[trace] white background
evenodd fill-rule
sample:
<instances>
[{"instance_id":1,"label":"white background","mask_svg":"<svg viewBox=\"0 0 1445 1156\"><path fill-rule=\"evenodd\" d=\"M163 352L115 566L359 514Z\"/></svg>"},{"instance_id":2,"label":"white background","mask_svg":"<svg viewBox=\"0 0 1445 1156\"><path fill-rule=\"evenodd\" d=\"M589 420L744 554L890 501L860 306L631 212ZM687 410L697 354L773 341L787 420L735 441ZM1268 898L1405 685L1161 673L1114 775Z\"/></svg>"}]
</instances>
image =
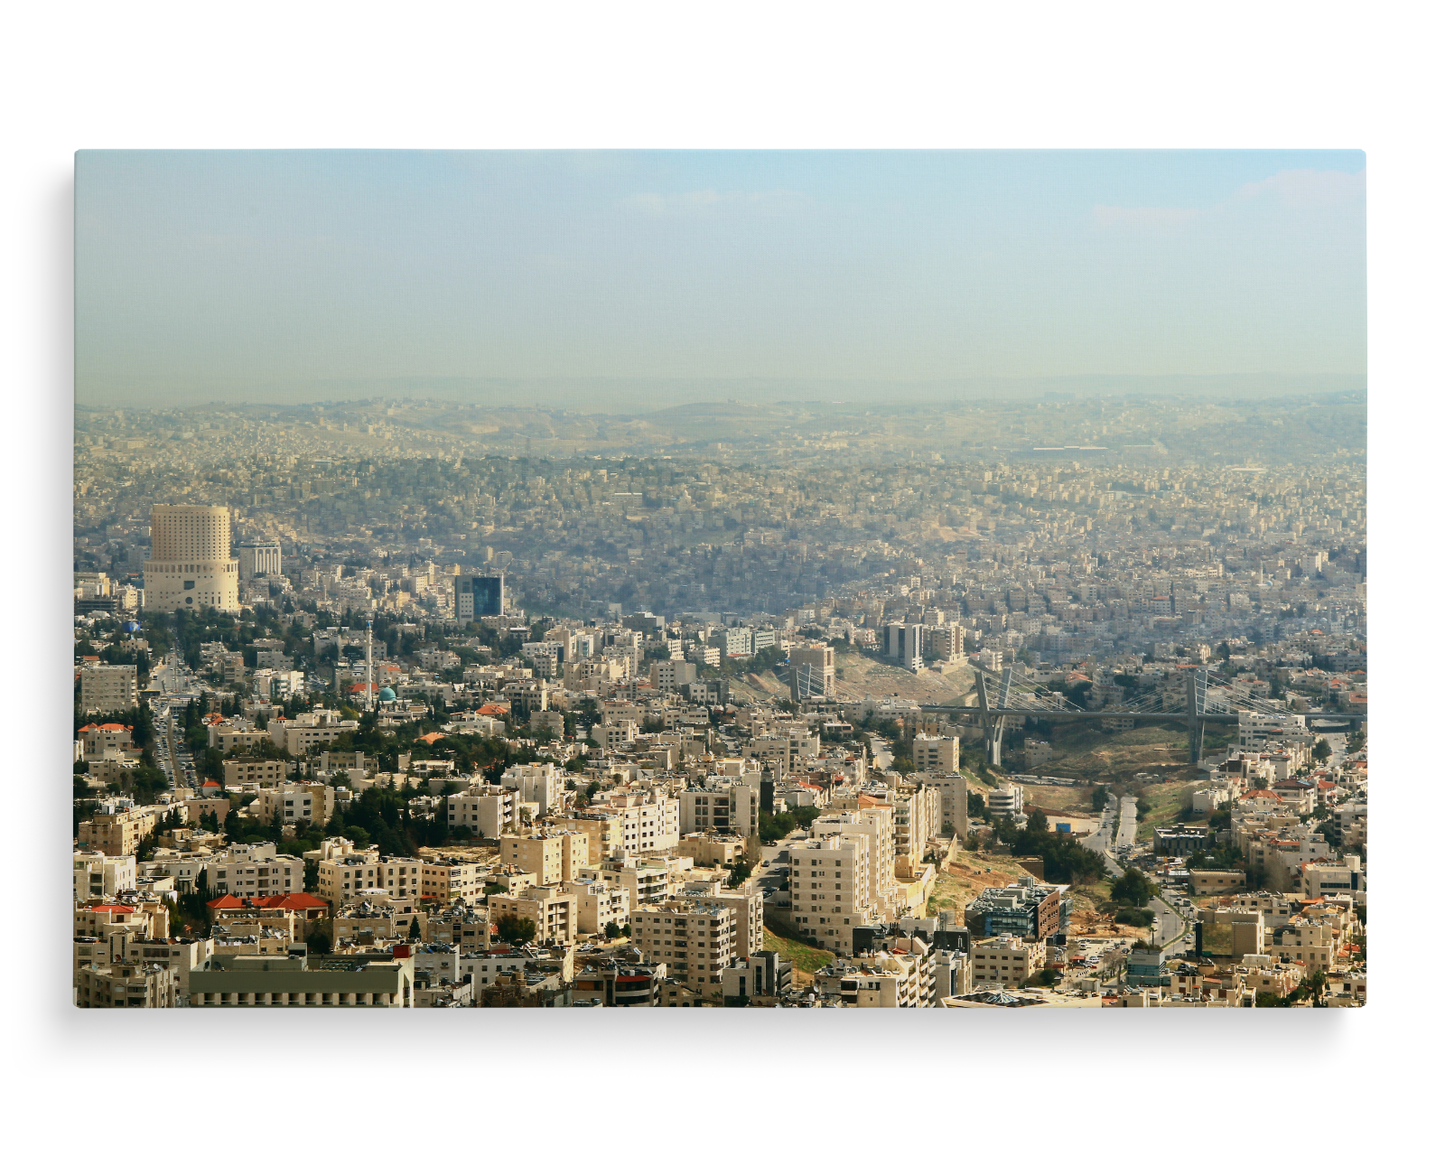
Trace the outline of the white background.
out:
<instances>
[{"instance_id":1,"label":"white background","mask_svg":"<svg viewBox=\"0 0 1445 1156\"><path fill-rule=\"evenodd\" d=\"M1440 982L1437 717L1440 342L1439 39L1431 6L1342 4L638 5L483 5L34 3L10 8L3 38L3 366L6 500L3 845L8 919L3 950L10 1135L27 1142L128 1151L193 1141L210 1147L394 1145L723 1151L969 1148L991 1141L1080 1152L1230 1146L1435 1146ZM72 153L78 148L317 147L1358 147L1367 150L1370 323L1374 834L1370 1007L1358 1012L1187 1015L1135 1012L1043 1016L529 1012L398 1017L336 1016L79 1014L69 1007L67 824L70 542Z\"/></svg>"}]
</instances>

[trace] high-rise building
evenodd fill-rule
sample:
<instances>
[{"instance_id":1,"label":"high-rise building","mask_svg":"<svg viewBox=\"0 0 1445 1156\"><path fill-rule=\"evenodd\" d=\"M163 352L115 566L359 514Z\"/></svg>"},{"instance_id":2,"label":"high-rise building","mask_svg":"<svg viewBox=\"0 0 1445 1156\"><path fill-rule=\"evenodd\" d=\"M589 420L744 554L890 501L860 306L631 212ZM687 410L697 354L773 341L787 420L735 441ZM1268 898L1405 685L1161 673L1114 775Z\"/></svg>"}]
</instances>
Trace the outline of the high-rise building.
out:
<instances>
[{"instance_id":1,"label":"high-rise building","mask_svg":"<svg viewBox=\"0 0 1445 1156\"><path fill-rule=\"evenodd\" d=\"M922 626L918 624L891 623L884 626L884 656L898 661L904 668L915 672L922 668Z\"/></svg>"},{"instance_id":2,"label":"high-rise building","mask_svg":"<svg viewBox=\"0 0 1445 1156\"><path fill-rule=\"evenodd\" d=\"M209 607L232 613L238 610L238 564L230 558L230 518L227 506L156 505L152 507L151 556L143 566L147 609L163 611Z\"/></svg>"},{"instance_id":3,"label":"high-rise building","mask_svg":"<svg viewBox=\"0 0 1445 1156\"><path fill-rule=\"evenodd\" d=\"M794 646L789 653L790 665L811 667L810 687L809 694L820 694L830 698L834 692L835 668L835 652L832 646Z\"/></svg>"},{"instance_id":4,"label":"high-rise building","mask_svg":"<svg viewBox=\"0 0 1445 1156\"><path fill-rule=\"evenodd\" d=\"M82 711L86 714L96 712L109 713L133 710L138 705L137 684L137 667L133 665L104 665L83 667L80 674Z\"/></svg>"},{"instance_id":5,"label":"high-rise building","mask_svg":"<svg viewBox=\"0 0 1445 1156\"><path fill-rule=\"evenodd\" d=\"M502 613L504 597L504 578L500 575L459 575L454 578L455 615L459 622L468 623L478 618L498 616Z\"/></svg>"},{"instance_id":6,"label":"high-rise building","mask_svg":"<svg viewBox=\"0 0 1445 1156\"><path fill-rule=\"evenodd\" d=\"M279 542L273 540L242 543L238 548L238 556L239 576L241 580L250 580L257 577L282 574L281 550Z\"/></svg>"}]
</instances>

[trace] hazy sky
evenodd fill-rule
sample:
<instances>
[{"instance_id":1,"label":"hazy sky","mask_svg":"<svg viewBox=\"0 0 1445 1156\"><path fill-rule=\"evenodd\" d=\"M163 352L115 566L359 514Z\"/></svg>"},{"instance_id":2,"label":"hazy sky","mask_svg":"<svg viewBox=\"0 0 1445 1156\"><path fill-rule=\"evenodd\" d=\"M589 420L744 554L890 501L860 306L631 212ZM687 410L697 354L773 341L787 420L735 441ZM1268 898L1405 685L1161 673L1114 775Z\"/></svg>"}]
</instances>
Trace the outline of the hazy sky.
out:
<instances>
[{"instance_id":1,"label":"hazy sky","mask_svg":"<svg viewBox=\"0 0 1445 1156\"><path fill-rule=\"evenodd\" d=\"M1088 374L1363 373L1365 369L1364 154L1357 152L1018 152L454 153L298 152L80 152L76 164L76 386L80 403L231 398L283 399L287 385L395 378L776 378L881 381Z\"/></svg>"}]
</instances>

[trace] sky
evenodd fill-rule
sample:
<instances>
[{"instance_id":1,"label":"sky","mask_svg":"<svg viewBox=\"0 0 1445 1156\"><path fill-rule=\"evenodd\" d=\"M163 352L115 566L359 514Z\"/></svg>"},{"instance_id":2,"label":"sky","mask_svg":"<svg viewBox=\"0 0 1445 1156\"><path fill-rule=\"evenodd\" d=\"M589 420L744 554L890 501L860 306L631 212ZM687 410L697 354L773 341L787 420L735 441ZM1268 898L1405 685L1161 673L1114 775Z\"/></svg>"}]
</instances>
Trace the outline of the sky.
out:
<instances>
[{"instance_id":1,"label":"sky","mask_svg":"<svg viewBox=\"0 0 1445 1156\"><path fill-rule=\"evenodd\" d=\"M1364 154L1358 151L690 152L81 151L76 161L76 399L79 404L143 405L375 395L385 382L440 382L485 401L528 404L571 382L587 391L688 400L739 379L808 389L949 388L949 384L1033 379L1245 374L1314 380L1337 374L1362 385L1366 356Z\"/></svg>"}]
</instances>

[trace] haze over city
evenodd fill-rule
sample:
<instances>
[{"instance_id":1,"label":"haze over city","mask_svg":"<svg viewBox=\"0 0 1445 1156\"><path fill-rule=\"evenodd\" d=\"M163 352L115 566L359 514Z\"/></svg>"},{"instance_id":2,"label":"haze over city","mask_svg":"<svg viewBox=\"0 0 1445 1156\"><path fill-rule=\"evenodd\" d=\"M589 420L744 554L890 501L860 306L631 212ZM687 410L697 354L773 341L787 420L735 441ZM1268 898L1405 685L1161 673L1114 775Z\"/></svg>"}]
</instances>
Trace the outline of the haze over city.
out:
<instances>
[{"instance_id":1,"label":"haze over city","mask_svg":"<svg viewBox=\"0 0 1445 1156\"><path fill-rule=\"evenodd\" d=\"M182 405L215 400L278 402L369 397L382 392L493 405L525 400L580 409L637 410L696 400L799 397L865 400L878 388L916 400L1009 396L1064 387L1109 392L1313 392L1363 387L1365 347L1363 153L1253 152L772 152L700 153L82 152L77 156L77 400L82 404Z\"/></svg>"}]
</instances>

